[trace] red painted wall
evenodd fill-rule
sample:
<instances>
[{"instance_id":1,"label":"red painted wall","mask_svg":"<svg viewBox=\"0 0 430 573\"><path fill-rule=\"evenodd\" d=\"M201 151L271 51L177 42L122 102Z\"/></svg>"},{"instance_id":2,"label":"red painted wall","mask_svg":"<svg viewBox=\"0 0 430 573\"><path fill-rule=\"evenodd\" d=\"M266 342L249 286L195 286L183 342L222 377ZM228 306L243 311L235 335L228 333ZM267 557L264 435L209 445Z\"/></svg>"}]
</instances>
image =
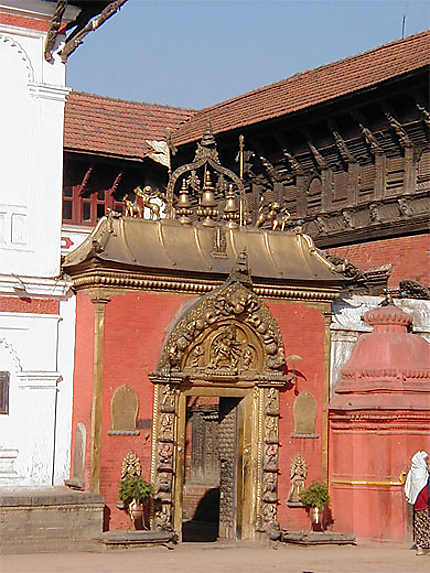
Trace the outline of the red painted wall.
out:
<instances>
[{"instance_id":1,"label":"red painted wall","mask_svg":"<svg viewBox=\"0 0 430 573\"><path fill-rule=\"evenodd\" d=\"M152 420L153 386L147 376L156 366L162 344L168 328L183 304L194 297L158 293L132 293L114 296L105 309L104 363L103 378L103 412L101 454L101 477L100 488L108 508L109 517L105 524L109 529L130 528L127 512L116 507L122 460L130 449L134 450L140 458L144 477L150 478L151 448L151 428L141 429L138 436L110 435L111 423L110 405L113 394L120 385L127 384L137 392L139 400L138 420ZM302 453L308 465L308 483L321 479L321 410L319 410L316 423L317 439L292 438L293 424L292 407L296 395L303 391L311 392L320 406L322 398L324 321L320 312L307 305L272 302L268 305L283 334L286 355L297 354L303 357L298 366L299 378L296 388L281 393L280 404L280 436L279 517L282 528L297 529L309 526L304 508L288 508L286 504L290 485L289 477L291 460L296 453ZM87 475L90 461L89 451L91 424L94 318L94 306L87 295L78 294L77 303L75 382L73 426L82 421L87 429Z\"/></svg>"},{"instance_id":2,"label":"red painted wall","mask_svg":"<svg viewBox=\"0 0 430 573\"><path fill-rule=\"evenodd\" d=\"M76 334L75 357L74 383L73 418L72 427L73 431L72 436L72 453L74 446L74 436L77 423L84 423L86 430L85 484L89 485L90 452L91 436L91 416L93 385L94 347L94 305L87 294L78 293L76 303Z\"/></svg>"},{"instance_id":3,"label":"red painted wall","mask_svg":"<svg viewBox=\"0 0 430 573\"><path fill-rule=\"evenodd\" d=\"M101 486L101 491L110 510L110 529L131 527L126 511L117 509L116 504L118 500L118 483L120 479L121 463L129 450L134 450L141 460L143 476L149 480L151 459L151 429L141 429L139 436L112 436L107 434L111 427L111 419L110 404L113 393L120 385L127 384L137 392L139 399L138 419L152 419L153 395L153 386L147 375L155 369L164 337L169 326L175 315L184 303L192 297L165 294L139 293L130 293L116 296L106 305L103 388L103 404Z\"/></svg>"},{"instance_id":4,"label":"red painted wall","mask_svg":"<svg viewBox=\"0 0 430 573\"><path fill-rule=\"evenodd\" d=\"M389 263L393 265L392 273L389 280L389 286L398 286L400 280L405 279L415 280L426 286L430 285L430 234L420 235L387 239L327 249L329 253L349 260L363 270L381 266Z\"/></svg>"},{"instance_id":5,"label":"red painted wall","mask_svg":"<svg viewBox=\"0 0 430 573\"><path fill-rule=\"evenodd\" d=\"M278 302L273 302L268 305L271 312L281 328L286 356L293 354L301 356L303 360L295 364L299 374L297 383L295 388L280 393L280 405L279 438L280 441L279 460L280 467L278 491L279 504L278 509L278 517L281 527L292 530L297 530L309 527L309 519L304 508L291 508L286 505L290 487L290 466L292 458L298 453L302 454L308 466L308 473L306 485L321 480L321 417L324 344L324 322L322 314L314 308L301 304L290 304ZM316 400L319 407L316 422L316 433L319 438L295 438L290 436L294 430L293 415L292 411L294 400L299 393L304 391L311 392Z\"/></svg>"},{"instance_id":6,"label":"red painted wall","mask_svg":"<svg viewBox=\"0 0 430 573\"><path fill-rule=\"evenodd\" d=\"M429 451L430 445L430 414L426 412L414 412L415 421L401 422L398 417L401 412L372 412L378 421L360 421L360 412L347 423L331 420L330 467L331 481L399 482L399 474L407 468L413 454L419 450ZM362 539L370 539L378 541L406 541L408 537L408 508L402 486L357 485L331 483L331 505L334 510L335 530L353 534Z\"/></svg>"}]
</instances>

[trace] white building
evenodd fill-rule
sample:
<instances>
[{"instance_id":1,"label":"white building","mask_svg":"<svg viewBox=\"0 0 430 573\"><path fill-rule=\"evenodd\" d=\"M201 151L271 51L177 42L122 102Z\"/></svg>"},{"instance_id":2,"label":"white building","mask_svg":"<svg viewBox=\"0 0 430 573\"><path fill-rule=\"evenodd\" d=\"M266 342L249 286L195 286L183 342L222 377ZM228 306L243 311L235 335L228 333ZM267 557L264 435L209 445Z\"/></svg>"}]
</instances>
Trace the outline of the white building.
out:
<instances>
[{"instance_id":1,"label":"white building","mask_svg":"<svg viewBox=\"0 0 430 573\"><path fill-rule=\"evenodd\" d=\"M84 3L77 1L68 2L36 0L0 0L0 66L2 81L0 93L0 155L2 162L0 191L0 486L39 486L62 485L69 476L74 354L75 302L64 281L60 279L60 245L62 214L63 142L65 96L69 91L65 86L65 66L59 53L64 46L63 27L85 11ZM101 9L110 3L98 3Z\"/></svg>"}]
</instances>

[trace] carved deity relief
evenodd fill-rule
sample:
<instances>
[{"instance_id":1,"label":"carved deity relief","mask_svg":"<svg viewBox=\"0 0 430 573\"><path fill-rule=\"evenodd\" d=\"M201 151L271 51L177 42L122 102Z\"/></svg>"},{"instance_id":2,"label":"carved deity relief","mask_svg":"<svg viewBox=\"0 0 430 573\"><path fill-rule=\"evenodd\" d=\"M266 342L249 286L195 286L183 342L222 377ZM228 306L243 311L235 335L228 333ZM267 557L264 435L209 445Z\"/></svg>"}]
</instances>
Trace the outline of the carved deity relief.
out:
<instances>
[{"instance_id":1,"label":"carved deity relief","mask_svg":"<svg viewBox=\"0 0 430 573\"><path fill-rule=\"evenodd\" d=\"M268 388L266 392L265 407L265 413L272 416L276 416L279 415L279 391L275 388Z\"/></svg>"},{"instance_id":2,"label":"carved deity relief","mask_svg":"<svg viewBox=\"0 0 430 573\"><path fill-rule=\"evenodd\" d=\"M174 442L174 415L169 413L163 413L160 416L159 442Z\"/></svg>"},{"instance_id":3,"label":"carved deity relief","mask_svg":"<svg viewBox=\"0 0 430 573\"><path fill-rule=\"evenodd\" d=\"M175 413L175 406L176 392L174 388L168 385L163 385L161 392L161 406L160 408L161 412L170 413Z\"/></svg>"},{"instance_id":4,"label":"carved deity relief","mask_svg":"<svg viewBox=\"0 0 430 573\"><path fill-rule=\"evenodd\" d=\"M305 460L301 454L296 454L291 463L290 470L290 488L288 498L288 503L300 503L300 494L305 486L305 482L307 474L307 466Z\"/></svg>"},{"instance_id":5,"label":"carved deity relief","mask_svg":"<svg viewBox=\"0 0 430 573\"><path fill-rule=\"evenodd\" d=\"M264 454L263 469L270 472L272 471L276 472L278 469L278 444L265 444Z\"/></svg>"},{"instance_id":6,"label":"carved deity relief","mask_svg":"<svg viewBox=\"0 0 430 573\"><path fill-rule=\"evenodd\" d=\"M158 449L158 471L165 472L169 472L173 471L173 443L160 443Z\"/></svg>"},{"instance_id":7,"label":"carved deity relief","mask_svg":"<svg viewBox=\"0 0 430 573\"><path fill-rule=\"evenodd\" d=\"M140 460L136 453L132 450L130 450L125 457L122 462L121 469L121 479L125 479L127 477L139 477L141 474L141 467Z\"/></svg>"},{"instance_id":8,"label":"carved deity relief","mask_svg":"<svg viewBox=\"0 0 430 573\"><path fill-rule=\"evenodd\" d=\"M277 473L273 472L274 473L265 473L263 481L263 494L262 498L264 502L269 503L273 503L277 502Z\"/></svg>"},{"instance_id":9,"label":"carved deity relief","mask_svg":"<svg viewBox=\"0 0 430 573\"><path fill-rule=\"evenodd\" d=\"M265 429L264 438L265 442L271 444L278 443L278 418L274 416L267 416L265 422Z\"/></svg>"}]
</instances>

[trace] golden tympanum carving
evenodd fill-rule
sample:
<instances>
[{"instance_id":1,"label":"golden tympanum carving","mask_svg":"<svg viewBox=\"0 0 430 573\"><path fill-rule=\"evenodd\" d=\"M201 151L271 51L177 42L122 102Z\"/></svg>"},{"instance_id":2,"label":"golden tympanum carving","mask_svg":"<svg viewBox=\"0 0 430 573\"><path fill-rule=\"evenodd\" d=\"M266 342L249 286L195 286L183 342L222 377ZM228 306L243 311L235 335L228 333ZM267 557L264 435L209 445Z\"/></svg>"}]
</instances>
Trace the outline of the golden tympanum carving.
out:
<instances>
[{"instance_id":1,"label":"golden tympanum carving","mask_svg":"<svg viewBox=\"0 0 430 573\"><path fill-rule=\"evenodd\" d=\"M264 304L252 290L246 271L238 269L223 286L200 298L177 323L164 346L159 371L163 373L178 371L186 373L213 374L218 372L222 375L233 374L244 375L251 372L269 373L281 369L285 362L283 344L279 327ZM245 262L239 260L239 267Z\"/></svg>"}]
</instances>

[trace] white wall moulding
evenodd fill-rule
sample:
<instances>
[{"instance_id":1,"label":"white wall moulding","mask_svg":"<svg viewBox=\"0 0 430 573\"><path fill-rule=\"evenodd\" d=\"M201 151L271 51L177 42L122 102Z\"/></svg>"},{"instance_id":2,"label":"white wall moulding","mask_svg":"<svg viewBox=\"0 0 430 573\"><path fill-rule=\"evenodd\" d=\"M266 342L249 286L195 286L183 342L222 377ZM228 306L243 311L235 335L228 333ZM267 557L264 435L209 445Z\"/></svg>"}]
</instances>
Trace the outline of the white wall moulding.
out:
<instances>
[{"instance_id":1,"label":"white wall moulding","mask_svg":"<svg viewBox=\"0 0 430 573\"><path fill-rule=\"evenodd\" d=\"M57 101L64 102L67 95L71 90L71 88L61 87L63 86L41 84L33 83L29 83L29 89L30 93L34 98L38 98Z\"/></svg>"},{"instance_id":2,"label":"white wall moulding","mask_svg":"<svg viewBox=\"0 0 430 573\"><path fill-rule=\"evenodd\" d=\"M19 451L16 449L9 449L0 447L0 486L5 482L12 483L16 483L20 478L15 468L15 464Z\"/></svg>"},{"instance_id":3,"label":"white wall moulding","mask_svg":"<svg viewBox=\"0 0 430 573\"><path fill-rule=\"evenodd\" d=\"M19 296L39 298L61 299L71 295L70 287L68 283L62 279L50 279L35 277L31 277L15 275L8 275L0 274L0 295L7 296Z\"/></svg>"},{"instance_id":4,"label":"white wall moulding","mask_svg":"<svg viewBox=\"0 0 430 573\"><path fill-rule=\"evenodd\" d=\"M58 372L29 372L23 371L16 375L18 382L18 387L22 388L42 390L44 389L49 390L57 390L57 384L62 381L62 375Z\"/></svg>"}]
</instances>

